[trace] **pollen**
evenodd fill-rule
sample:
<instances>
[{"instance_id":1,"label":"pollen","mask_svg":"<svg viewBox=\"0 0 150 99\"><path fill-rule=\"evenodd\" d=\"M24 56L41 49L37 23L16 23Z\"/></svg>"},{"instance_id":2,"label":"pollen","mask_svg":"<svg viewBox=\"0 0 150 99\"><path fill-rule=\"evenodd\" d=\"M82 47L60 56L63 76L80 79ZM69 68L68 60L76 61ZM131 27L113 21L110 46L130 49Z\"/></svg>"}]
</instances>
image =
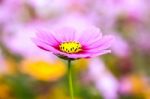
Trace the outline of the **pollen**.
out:
<instances>
[{"instance_id":1,"label":"pollen","mask_svg":"<svg viewBox=\"0 0 150 99\"><path fill-rule=\"evenodd\" d=\"M59 45L60 50L66 53L72 54L80 52L82 50L81 47L82 47L80 43L73 41L69 41L71 42L64 42Z\"/></svg>"}]
</instances>

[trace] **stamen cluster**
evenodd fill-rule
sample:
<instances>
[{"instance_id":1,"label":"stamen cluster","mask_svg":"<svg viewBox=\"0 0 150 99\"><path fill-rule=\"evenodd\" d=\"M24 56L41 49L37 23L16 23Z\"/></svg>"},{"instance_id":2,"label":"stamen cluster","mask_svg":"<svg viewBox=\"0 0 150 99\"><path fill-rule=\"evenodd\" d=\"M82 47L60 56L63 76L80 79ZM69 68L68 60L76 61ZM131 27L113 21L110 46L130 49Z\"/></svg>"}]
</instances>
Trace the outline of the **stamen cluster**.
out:
<instances>
[{"instance_id":1,"label":"stamen cluster","mask_svg":"<svg viewBox=\"0 0 150 99\"><path fill-rule=\"evenodd\" d=\"M64 42L59 45L60 50L66 53L67 53L71 54L80 52L82 49L81 48L81 44L77 42L73 41L69 41L71 42Z\"/></svg>"}]
</instances>

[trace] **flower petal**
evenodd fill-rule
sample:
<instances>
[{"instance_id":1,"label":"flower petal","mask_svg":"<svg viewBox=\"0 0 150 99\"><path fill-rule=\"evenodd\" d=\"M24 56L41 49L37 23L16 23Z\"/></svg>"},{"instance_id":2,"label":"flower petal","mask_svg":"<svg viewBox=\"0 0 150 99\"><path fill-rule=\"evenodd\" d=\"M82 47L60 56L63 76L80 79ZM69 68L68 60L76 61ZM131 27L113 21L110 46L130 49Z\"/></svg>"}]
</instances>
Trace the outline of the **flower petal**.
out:
<instances>
[{"instance_id":1,"label":"flower petal","mask_svg":"<svg viewBox=\"0 0 150 99\"><path fill-rule=\"evenodd\" d=\"M104 50L94 53L88 53L74 54L69 54L65 56L69 56L67 57L75 59L80 58L89 58L94 57L105 54L110 53L111 53L111 50Z\"/></svg>"},{"instance_id":2,"label":"flower petal","mask_svg":"<svg viewBox=\"0 0 150 99\"><path fill-rule=\"evenodd\" d=\"M39 39L44 42L47 43L52 46L55 46L59 44L59 42L53 34L52 32L38 31L37 35L36 33L38 39Z\"/></svg>"},{"instance_id":3,"label":"flower petal","mask_svg":"<svg viewBox=\"0 0 150 99\"><path fill-rule=\"evenodd\" d=\"M87 45L91 44L96 41L100 39L101 39L102 35L102 33L101 33L99 28L93 27L91 28L90 28L84 31L79 39L79 42L83 45Z\"/></svg>"},{"instance_id":4,"label":"flower petal","mask_svg":"<svg viewBox=\"0 0 150 99\"><path fill-rule=\"evenodd\" d=\"M111 53L111 50L103 50L96 53L94 53L90 56L92 57L96 57L104 54Z\"/></svg>"},{"instance_id":5,"label":"flower petal","mask_svg":"<svg viewBox=\"0 0 150 99\"><path fill-rule=\"evenodd\" d=\"M86 58L92 56L88 53L84 53L78 54L80 53L76 54L67 54L65 55L69 58L77 59L78 58Z\"/></svg>"},{"instance_id":6,"label":"flower petal","mask_svg":"<svg viewBox=\"0 0 150 99\"><path fill-rule=\"evenodd\" d=\"M85 47L88 49L94 49L95 47L96 51L98 49L106 49L110 47L113 41L114 37L110 35L109 36L105 36L101 39L100 39L94 43ZM97 48L97 49L96 50L96 48Z\"/></svg>"},{"instance_id":7,"label":"flower petal","mask_svg":"<svg viewBox=\"0 0 150 99\"><path fill-rule=\"evenodd\" d=\"M58 39L62 42L70 41L74 41L74 40L76 36L76 32L73 28L69 28L65 27L66 28L60 28L62 29L55 30L57 39Z\"/></svg>"},{"instance_id":8,"label":"flower petal","mask_svg":"<svg viewBox=\"0 0 150 99\"><path fill-rule=\"evenodd\" d=\"M33 41L38 47L47 51L56 52L55 50L57 50L57 49L47 43L42 41L42 40L36 38L32 38Z\"/></svg>"}]
</instances>

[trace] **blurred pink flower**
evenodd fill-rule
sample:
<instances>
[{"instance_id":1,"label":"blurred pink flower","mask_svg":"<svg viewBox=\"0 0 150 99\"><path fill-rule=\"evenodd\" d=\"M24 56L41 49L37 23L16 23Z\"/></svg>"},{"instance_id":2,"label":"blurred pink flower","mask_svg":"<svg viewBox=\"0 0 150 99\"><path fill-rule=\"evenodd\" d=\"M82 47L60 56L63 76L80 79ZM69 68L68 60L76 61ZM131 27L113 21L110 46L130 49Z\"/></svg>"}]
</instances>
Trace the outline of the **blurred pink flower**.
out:
<instances>
[{"instance_id":1,"label":"blurred pink flower","mask_svg":"<svg viewBox=\"0 0 150 99\"><path fill-rule=\"evenodd\" d=\"M37 37L35 38L33 38L33 40L37 46L44 50L49 51L60 57L70 59L87 58L96 56L108 53L110 53L109 47L111 46L111 41L112 43L113 37L111 36L106 36L102 37L102 34L98 28L94 27L87 29L81 33L77 32L72 28L65 28L59 29L54 32L50 32L40 31L37 33Z\"/></svg>"},{"instance_id":2,"label":"blurred pink flower","mask_svg":"<svg viewBox=\"0 0 150 99\"><path fill-rule=\"evenodd\" d=\"M120 35L116 33L117 34L113 34L115 35L115 39L113 43L111 49L112 47L112 54L113 52L116 56L121 57L126 57L130 55L130 51L129 44L128 44L126 40L125 42L125 39L120 36Z\"/></svg>"},{"instance_id":3,"label":"blurred pink flower","mask_svg":"<svg viewBox=\"0 0 150 99\"><path fill-rule=\"evenodd\" d=\"M127 94L131 93L132 87L132 85L130 79L126 77L122 77L120 83L119 88L119 92L122 94Z\"/></svg>"},{"instance_id":4,"label":"blurred pink flower","mask_svg":"<svg viewBox=\"0 0 150 99\"><path fill-rule=\"evenodd\" d=\"M104 98L105 99L118 99L118 95L117 95L119 84L119 82L117 80L106 67L103 61L97 58L95 58L91 60L89 64L89 74L94 82L95 85L97 89L102 95Z\"/></svg>"},{"instance_id":5,"label":"blurred pink flower","mask_svg":"<svg viewBox=\"0 0 150 99\"><path fill-rule=\"evenodd\" d=\"M67 12L64 16L58 19L55 23L54 25L53 23L53 28L70 27L74 28L76 31L84 31L85 29L86 28L91 27L96 25L94 21L96 20L93 20L93 18L96 19L95 17L91 17L87 15L84 15L80 13L76 12Z\"/></svg>"},{"instance_id":6,"label":"blurred pink flower","mask_svg":"<svg viewBox=\"0 0 150 99\"><path fill-rule=\"evenodd\" d=\"M18 14L22 5L22 1L20 0L1 0L0 5L0 10L1 8L0 13L0 22L7 23L9 24L11 20L11 23L15 21L16 19L17 21L16 17L18 17Z\"/></svg>"},{"instance_id":7,"label":"blurred pink flower","mask_svg":"<svg viewBox=\"0 0 150 99\"><path fill-rule=\"evenodd\" d=\"M148 14L148 8L149 10L148 6L149 6L147 2L145 1L147 0L96 0L96 2L94 6L95 7L98 12L99 10L100 15L99 16L105 19L101 20L104 23L109 27L111 28L115 28L118 18L126 17L127 18L131 20L129 21L137 22L141 21L146 18L146 17ZM98 5L102 4L101 5L101 6ZM108 29L107 27L106 29Z\"/></svg>"},{"instance_id":8,"label":"blurred pink flower","mask_svg":"<svg viewBox=\"0 0 150 99\"><path fill-rule=\"evenodd\" d=\"M150 51L150 43L148 42L150 37L150 35L149 31L144 31L147 29L143 30L139 31L140 32L136 34L136 37L133 37L133 41L134 41L137 48L142 50L142 52L146 53L150 53L149 49Z\"/></svg>"},{"instance_id":9,"label":"blurred pink flower","mask_svg":"<svg viewBox=\"0 0 150 99\"><path fill-rule=\"evenodd\" d=\"M13 53L20 55L25 58L32 58L30 57L45 59L51 60L56 58L53 57L57 57L53 55L49 55L48 51L47 53L42 53L45 51L40 51L40 49L35 46L35 45L31 40L32 37L35 36L35 32L37 28L42 28L42 26L46 27L47 28L51 28L49 27L48 26L48 25L41 22L37 22L33 23L32 22L28 24L14 24L8 27L7 25L7 29L5 34L2 38L2 41L9 50ZM31 50L26 50L29 49Z\"/></svg>"}]
</instances>

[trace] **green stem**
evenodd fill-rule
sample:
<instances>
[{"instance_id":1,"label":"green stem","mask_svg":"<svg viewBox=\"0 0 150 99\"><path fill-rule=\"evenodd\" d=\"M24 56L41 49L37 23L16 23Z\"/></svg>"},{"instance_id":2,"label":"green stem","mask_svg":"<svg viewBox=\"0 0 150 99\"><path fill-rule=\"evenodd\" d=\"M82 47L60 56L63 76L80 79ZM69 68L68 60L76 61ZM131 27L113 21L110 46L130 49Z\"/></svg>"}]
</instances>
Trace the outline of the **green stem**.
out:
<instances>
[{"instance_id":1,"label":"green stem","mask_svg":"<svg viewBox=\"0 0 150 99\"><path fill-rule=\"evenodd\" d=\"M74 99L73 90L72 77L72 75L71 66L72 68L71 64L71 60L68 60L68 75L69 87L70 91L71 99Z\"/></svg>"}]
</instances>

